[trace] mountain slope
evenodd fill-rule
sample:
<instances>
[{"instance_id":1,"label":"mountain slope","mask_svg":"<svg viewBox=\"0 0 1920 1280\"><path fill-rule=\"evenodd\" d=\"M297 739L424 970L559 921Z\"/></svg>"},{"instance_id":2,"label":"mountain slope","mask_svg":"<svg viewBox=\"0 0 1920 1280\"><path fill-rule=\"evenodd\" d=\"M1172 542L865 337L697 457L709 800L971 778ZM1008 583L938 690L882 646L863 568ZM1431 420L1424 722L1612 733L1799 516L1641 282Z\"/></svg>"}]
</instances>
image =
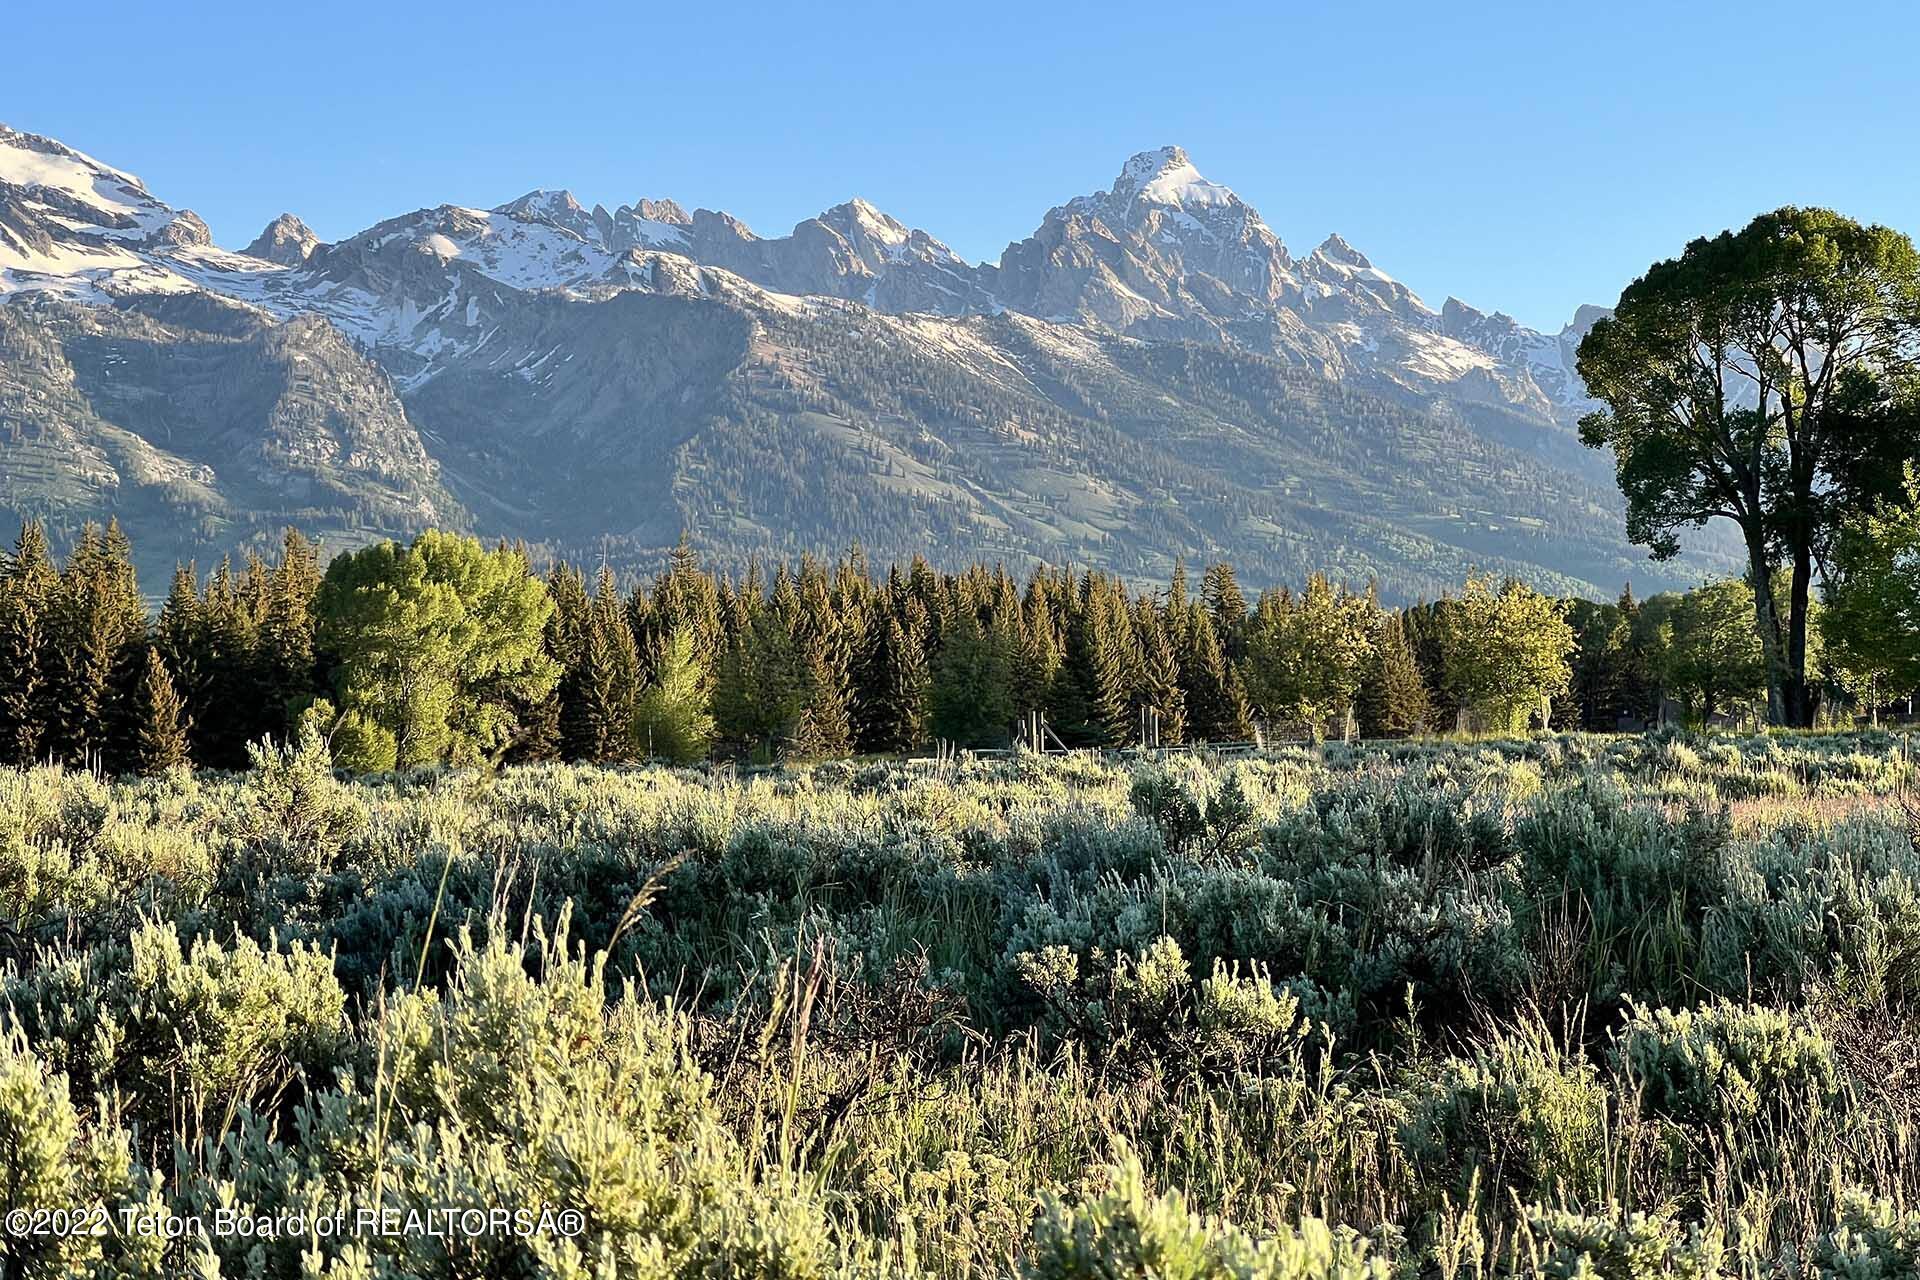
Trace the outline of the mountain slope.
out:
<instances>
[{"instance_id":1,"label":"mountain slope","mask_svg":"<svg viewBox=\"0 0 1920 1280\"><path fill-rule=\"evenodd\" d=\"M7 507L61 523L116 512L155 560L256 543L288 519L340 543L437 524L648 563L686 527L716 560L864 545L875 555L1094 563L1137 577L1163 574L1173 559L1233 558L1255 586L1326 567L1400 597L1432 592L1477 565L1569 590L1610 593L1626 575L1660 580L1625 543L1604 460L1578 448L1569 427L1583 401L1570 354L1591 315L1551 337L1451 301L1437 313L1336 236L1296 259L1254 210L1171 147L1132 158L1110 190L1066 202L996 264L968 265L934 238L854 199L767 240L726 215L655 200L588 210L566 192L534 192L488 211L447 205L394 217L331 245L285 214L239 255L215 247L197 218L159 202L137 180L51 141L0 129L0 299L0 465Z\"/></svg>"}]
</instances>

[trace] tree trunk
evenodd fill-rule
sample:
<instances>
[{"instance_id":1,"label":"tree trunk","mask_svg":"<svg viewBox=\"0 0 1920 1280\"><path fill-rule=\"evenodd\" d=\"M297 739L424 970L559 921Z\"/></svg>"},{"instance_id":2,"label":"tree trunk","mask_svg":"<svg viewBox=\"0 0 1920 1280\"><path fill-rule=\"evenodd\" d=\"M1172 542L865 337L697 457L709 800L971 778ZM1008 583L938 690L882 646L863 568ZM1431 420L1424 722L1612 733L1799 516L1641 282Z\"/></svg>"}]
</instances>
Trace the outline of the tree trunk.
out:
<instances>
[{"instance_id":1,"label":"tree trunk","mask_svg":"<svg viewBox=\"0 0 1920 1280\"><path fill-rule=\"evenodd\" d=\"M1756 620L1767 676L1768 724L1782 727L1794 723L1789 718L1788 690L1791 680L1789 659L1772 590L1772 562L1766 551L1764 531L1749 529L1746 537L1749 561L1748 579L1754 595Z\"/></svg>"},{"instance_id":2,"label":"tree trunk","mask_svg":"<svg viewBox=\"0 0 1920 1280\"><path fill-rule=\"evenodd\" d=\"M1787 659L1788 667L1787 703L1792 727L1807 728L1813 725L1815 706L1806 675L1810 588L1812 572L1811 553L1805 539L1800 538L1800 545L1795 548L1790 589Z\"/></svg>"}]
</instances>

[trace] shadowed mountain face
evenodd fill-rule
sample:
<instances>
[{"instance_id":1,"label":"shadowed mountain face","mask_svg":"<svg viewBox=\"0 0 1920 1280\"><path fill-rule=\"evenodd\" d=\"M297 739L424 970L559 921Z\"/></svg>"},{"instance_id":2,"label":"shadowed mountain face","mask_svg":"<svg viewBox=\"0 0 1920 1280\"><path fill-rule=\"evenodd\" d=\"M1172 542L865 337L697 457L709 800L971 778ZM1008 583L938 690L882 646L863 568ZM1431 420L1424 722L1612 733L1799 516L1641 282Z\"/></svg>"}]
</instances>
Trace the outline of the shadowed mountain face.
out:
<instances>
[{"instance_id":1,"label":"shadowed mountain face","mask_svg":"<svg viewBox=\"0 0 1920 1280\"><path fill-rule=\"evenodd\" d=\"M1626 545L1605 459L1580 449L1571 428L1586 403L1571 357L1595 310L1553 336L1451 300L1437 313L1336 236L1296 259L1254 210L1171 147L1133 157L1109 190L1066 201L995 264L967 264L934 238L854 199L768 239L726 215L658 200L587 210L565 192L534 192L490 211L444 206L395 217L332 245L284 214L240 254L216 248L198 218L158 202L137 180L51 141L0 129L0 398L0 469L6 508L69 526L118 513L148 569L263 543L290 520L338 546L437 524L647 567L685 528L716 561L864 545L873 556L1095 563L1135 577L1163 575L1175 560L1233 559L1256 586L1326 567L1354 580L1376 575L1390 598L1430 593L1477 565L1564 590L1611 594L1622 580L1696 579L1715 554L1661 571Z\"/></svg>"}]
</instances>

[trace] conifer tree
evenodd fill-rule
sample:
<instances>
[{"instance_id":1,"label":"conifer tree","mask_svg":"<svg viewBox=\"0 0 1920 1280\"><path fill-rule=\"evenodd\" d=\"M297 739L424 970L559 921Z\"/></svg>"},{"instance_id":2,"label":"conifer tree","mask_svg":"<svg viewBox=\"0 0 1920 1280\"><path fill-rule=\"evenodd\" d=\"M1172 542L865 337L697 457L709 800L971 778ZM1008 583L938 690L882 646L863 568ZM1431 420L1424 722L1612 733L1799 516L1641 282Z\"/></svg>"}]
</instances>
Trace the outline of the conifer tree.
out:
<instances>
[{"instance_id":1,"label":"conifer tree","mask_svg":"<svg viewBox=\"0 0 1920 1280\"><path fill-rule=\"evenodd\" d=\"M1185 741L1187 716L1185 693L1174 648L1159 614L1144 597L1135 615L1133 624L1140 648L1139 705L1157 718L1159 745L1177 745Z\"/></svg>"},{"instance_id":2,"label":"conifer tree","mask_svg":"<svg viewBox=\"0 0 1920 1280\"><path fill-rule=\"evenodd\" d=\"M683 623L674 629L653 662L654 678L639 699L633 725L634 744L640 755L684 766L704 758L711 748L715 724L708 705L707 676L692 626Z\"/></svg>"},{"instance_id":3,"label":"conifer tree","mask_svg":"<svg viewBox=\"0 0 1920 1280\"><path fill-rule=\"evenodd\" d=\"M119 771L151 776L161 774L188 762L190 754L188 716L157 646L144 645L140 677L130 698L114 746Z\"/></svg>"},{"instance_id":4,"label":"conifer tree","mask_svg":"<svg viewBox=\"0 0 1920 1280\"><path fill-rule=\"evenodd\" d=\"M247 763L247 744L257 737L259 691L255 664L258 624L248 602L252 590L234 576L230 561L223 559L212 575L200 603L192 630L196 635L191 661L180 668L194 674L188 702L194 721L195 756L204 763L217 768L241 768Z\"/></svg>"},{"instance_id":5,"label":"conifer tree","mask_svg":"<svg viewBox=\"0 0 1920 1280\"><path fill-rule=\"evenodd\" d=\"M1377 628L1374 645L1363 672L1357 707L1361 734L1366 737L1399 737L1426 729L1429 709L1426 687L1408 639L1402 613L1385 614Z\"/></svg>"},{"instance_id":6,"label":"conifer tree","mask_svg":"<svg viewBox=\"0 0 1920 1280\"><path fill-rule=\"evenodd\" d=\"M959 609L932 664L929 709L930 730L936 737L968 747L1005 745L1015 713L1011 700L1014 651L1013 638L997 628L983 627L972 609Z\"/></svg>"},{"instance_id":7,"label":"conifer tree","mask_svg":"<svg viewBox=\"0 0 1920 1280\"><path fill-rule=\"evenodd\" d=\"M109 743L118 696L126 696L137 674L138 643L144 639L145 617L127 541L116 520L104 532L89 524L60 576L54 621L45 638L52 647L54 678L49 683L48 749L60 760L80 766L97 762Z\"/></svg>"},{"instance_id":8,"label":"conifer tree","mask_svg":"<svg viewBox=\"0 0 1920 1280\"><path fill-rule=\"evenodd\" d=\"M769 760L781 750L807 704L809 672L787 629L768 603L750 604L744 596L738 606L746 612L746 619L732 637L716 679L713 706L720 736L747 754Z\"/></svg>"},{"instance_id":9,"label":"conifer tree","mask_svg":"<svg viewBox=\"0 0 1920 1280\"><path fill-rule=\"evenodd\" d=\"M917 749L926 740L927 702L930 682L926 644L927 621L921 604L903 592L890 596L893 606L866 632L866 645L860 665L857 746L866 752L901 753Z\"/></svg>"},{"instance_id":10,"label":"conifer tree","mask_svg":"<svg viewBox=\"0 0 1920 1280\"><path fill-rule=\"evenodd\" d=\"M1240 664L1245 658L1245 636L1248 619L1247 603L1231 565L1221 561L1209 567L1203 576L1202 596L1224 654L1230 663Z\"/></svg>"},{"instance_id":11,"label":"conifer tree","mask_svg":"<svg viewBox=\"0 0 1920 1280\"><path fill-rule=\"evenodd\" d=\"M1138 660L1126 610L1103 583L1090 596L1088 605L1092 700L1089 720L1097 733L1096 744L1106 746L1122 746L1133 740L1137 732L1135 692Z\"/></svg>"},{"instance_id":12,"label":"conifer tree","mask_svg":"<svg viewBox=\"0 0 1920 1280\"><path fill-rule=\"evenodd\" d=\"M639 694L638 659L633 639L617 599L604 587L589 606L575 663L561 676L559 733L562 755L569 760L603 763L629 759L633 751L632 728Z\"/></svg>"},{"instance_id":13,"label":"conifer tree","mask_svg":"<svg viewBox=\"0 0 1920 1280\"><path fill-rule=\"evenodd\" d=\"M255 654L255 676L260 698L259 732L279 738L288 737L299 709L317 693L312 602L322 578L314 545L295 529L286 530L280 560L265 577L266 595Z\"/></svg>"},{"instance_id":14,"label":"conifer tree","mask_svg":"<svg viewBox=\"0 0 1920 1280\"><path fill-rule=\"evenodd\" d=\"M24 522L0 584L0 762L23 767L40 759L46 732L48 670L52 656L47 650L47 631L59 580L50 558L44 530L38 522Z\"/></svg>"},{"instance_id":15,"label":"conifer tree","mask_svg":"<svg viewBox=\"0 0 1920 1280\"><path fill-rule=\"evenodd\" d=\"M1211 615L1202 608L1190 607L1179 666L1182 685L1186 696L1189 736L1204 742L1245 742L1253 737L1252 716L1238 670L1226 662L1218 642Z\"/></svg>"}]
</instances>

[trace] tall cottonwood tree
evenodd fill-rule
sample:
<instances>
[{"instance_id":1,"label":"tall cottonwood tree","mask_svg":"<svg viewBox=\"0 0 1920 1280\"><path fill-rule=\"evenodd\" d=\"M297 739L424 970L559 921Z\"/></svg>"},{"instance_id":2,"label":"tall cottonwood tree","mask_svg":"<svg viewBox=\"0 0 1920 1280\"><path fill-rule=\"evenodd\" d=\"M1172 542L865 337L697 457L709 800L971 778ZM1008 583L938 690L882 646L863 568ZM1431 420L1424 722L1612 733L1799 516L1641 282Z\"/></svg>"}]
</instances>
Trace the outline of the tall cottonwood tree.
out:
<instances>
[{"instance_id":1,"label":"tall cottonwood tree","mask_svg":"<svg viewBox=\"0 0 1920 1280\"><path fill-rule=\"evenodd\" d=\"M558 680L560 666L543 650L542 634L554 605L520 553L504 548L489 552L475 539L428 530L406 548L388 541L333 559L314 599L318 644L331 658L340 711L354 720L355 763L407 767L444 760L467 762L492 756L511 745L516 727L511 718L514 701L542 698Z\"/></svg>"},{"instance_id":2,"label":"tall cottonwood tree","mask_svg":"<svg viewBox=\"0 0 1920 1280\"><path fill-rule=\"evenodd\" d=\"M1248 627L1247 665L1250 694L1268 715L1302 724L1317 741L1335 720L1342 722L1350 711L1372 648L1377 609L1371 599L1334 585L1322 574L1313 574L1298 597L1283 590L1263 594Z\"/></svg>"},{"instance_id":3,"label":"tall cottonwood tree","mask_svg":"<svg viewBox=\"0 0 1920 1280\"><path fill-rule=\"evenodd\" d=\"M1788 207L1756 217L1745 229L1691 242L1679 258L1656 264L1622 294L1613 316L1597 323L1578 349L1578 370L1591 394L1606 406L1581 421L1584 442L1614 451L1630 537L1664 560L1680 551L1680 531L1722 517L1737 524L1745 544L1757 624L1767 668L1770 721L1779 725L1810 726L1815 705L1806 670L1810 593L1817 560L1845 516L1868 501L1920 444L1920 418L1904 406L1920 357L1920 255L1907 237L1881 226L1864 226L1831 211ZM1771 587L1782 569L1787 580L1783 609Z\"/></svg>"},{"instance_id":4,"label":"tall cottonwood tree","mask_svg":"<svg viewBox=\"0 0 1920 1280\"><path fill-rule=\"evenodd\" d=\"M1460 597L1442 601L1435 613L1446 682L1463 715L1479 715L1489 727L1505 732L1523 728L1530 713L1538 707L1545 728L1551 721L1550 700L1568 689L1571 678L1569 660L1576 642L1562 602L1542 595L1511 578L1497 587L1489 577L1471 576Z\"/></svg>"}]
</instances>

